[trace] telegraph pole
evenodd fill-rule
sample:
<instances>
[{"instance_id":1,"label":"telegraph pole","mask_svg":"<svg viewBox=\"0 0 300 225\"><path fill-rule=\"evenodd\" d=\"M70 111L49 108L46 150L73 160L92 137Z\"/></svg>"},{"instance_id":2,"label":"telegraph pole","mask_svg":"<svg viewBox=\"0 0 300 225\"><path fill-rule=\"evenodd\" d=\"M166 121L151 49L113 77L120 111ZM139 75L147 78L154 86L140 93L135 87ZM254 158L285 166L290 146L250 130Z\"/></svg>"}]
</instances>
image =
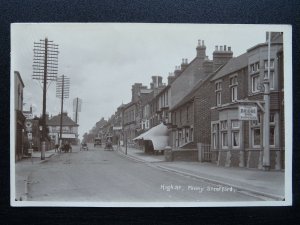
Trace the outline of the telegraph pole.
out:
<instances>
[{"instance_id":1,"label":"telegraph pole","mask_svg":"<svg viewBox=\"0 0 300 225\"><path fill-rule=\"evenodd\" d=\"M75 120L75 122L78 126L79 117L79 114L77 113L81 112L81 108L82 100L79 98L77 97L73 99L73 120ZM75 138L77 138L77 142L79 141L78 136Z\"/></svg>"},{"instance_id":2,"label":"telegraph pole","mask_svg":"<svg viewBox=\"0 0 300 225\"><path fill-rule=\"evenodd\" d=\"M56 97L61 98L61 107L60 124L60 136L59 134L60 142L60 146L62 143L61 144L62 139L62 135L63 117L63 108L64 98L68 98L69 97L70 79L64 75L61 76L57 78L56 87Z\"/></svg>"},{"instance_id":3,"label":"telegraph pole","mask_svg":"<svg viewBox=\"0 0 300 225\"><path fill-rule=\"evenodd\" d=\"M73 99L73 118L78 125L79 115L78 113L82 111L81 110L82 99L81 99L77 97Z\"/></svg>"},{"instance_id":4,"label":"telegraph pole","mask_svg":"<svg viewBox=\"0 0 300 225\"><path fill-rule=\"evenodd\" d=\"M78 113L78 98L76 98L76 110L75 121L77 125Z\"/></svg>"},{"instance_id":5,"label":"telegraph pole","mask_svg":"<svg viewBox=\"0 0 300 225\"><path fill-rule=\"evenodd\" d=\"M34 42L34 47L33 52L34 50L33 67L33 72L32 79L40 80L43 84L43 98L42 121L42 141L41 156L41 160L45 160L46 140L47 135L46 130L46 98L47 86L48 82L55 81L57 77L58 65L58 45L53 43L53 41L49 41L46 37L45 39L38 42Z\"/></svg>"},{"instance_id":6,"label":"telegraph pole","mask_svg":"<svg viewBox=\"0 0 300 225\"><path fill-rule=\"evenodd\" d=\"M263 132L263 159L263 164L264 170L270 170L270 147L269 143L270 139L270 123L269 125L270 119L270 86L269 82L270 74L270 58L271 38L271 32L268 32L268 64L267 77L264 77L264 82L263 80L264 88L264 110L265 108L263 122L264 127Z\"/></svg>"}]
</instances>

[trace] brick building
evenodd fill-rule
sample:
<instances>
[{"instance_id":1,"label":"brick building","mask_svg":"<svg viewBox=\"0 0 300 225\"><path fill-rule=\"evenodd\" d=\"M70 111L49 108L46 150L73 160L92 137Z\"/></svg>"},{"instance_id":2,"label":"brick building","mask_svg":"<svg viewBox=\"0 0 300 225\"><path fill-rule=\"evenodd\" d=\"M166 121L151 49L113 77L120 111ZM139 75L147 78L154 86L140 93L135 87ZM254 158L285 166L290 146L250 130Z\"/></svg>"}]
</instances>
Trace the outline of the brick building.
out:
<instances>
[{"instance_id":1,"label":"brick building","mask_svg":"<svg viewBox=\"0 0 300 225\"><path fill-rule=\"evenodd\" d=\"M264 97L263 82L267 75L268 65L268 42L249 48L246 53L228 62L211 80L215 87L214 92L215 98L214 102L215 106L211 108L211 148L218 156L217 161L218 165L225 166L233 166L263 169L263 143L262 126L263 112L260 107L264 107ZM282 60L279 56L283 57L282 48L282 34L278 33L273 33L271 44L270 57L270 75L269 79L270 83L270 125L269 130L270 138L269 143L270 147L271 169L280 169L283 167L281 158L284 146L282 132L284 129L282 96L283 98L283 79ZM243 121L239 119L239 108L247 105L256 106L258 111L258 120Z\"/></svg>"},{"instance_id":2,"label":"brick building","mask_svg":"<svg viewBox=\"0 0 300 225\"><path fill-rule=\"evenodd\" d=\"M212 75L213 71L217 70L231 59L233 54L230 47L228 49L224 46L217 47L213 53L213 60L209 60L205 53L206 47L199 42L197 49L197 57L191 62L192 67L189 71L189 64L185 69L188 71L183 70L178 76L184 79L190 76L193 81L188 88L182 86L182 89L187 89L191 91L182 93L181 100L175 104L173 104L170 110L172 114L172 126L171 143L174 148L196 148L196 143L210 143L210 132L209 134L210 127L209 123L210 119L210 114L209 112L212 101L211 89L212 89L210 82L208 80ZM171 99L173 100L173 94L172 90L176 91L171 88ZM177 81L176 79L171 86ZM171 101L175 103L176 101Z\"/></svg>"},{"instance_id":3,"label":"brick building","mask_svg":"<svg viewBox=\"0 0 300 225\"><path fill-rule=\"evenodd\" d=\"M23 156L24 146L23 147L24 139L24 123L26 118L25 117L22 112L23 110L23 90L25 86L19 72L18 71L14 71L14 95L15 97L14 108L15 136L15 159L16 161L21 160Z\"/></svg>"},{"instance_id":4,"label":"brick building","mask_svg":"<svg viewBox=\"0 0 300 225\"><path fill-rule=\"evenodd\" d=\"M123 128L124 140L130 143L131 141L132 143L132 139L136 137L137 133L136 132L136 113L137 109L136 104L135 102L131 102L127 104L126 104L123 109Z\"/></svg>"}]
</instances>

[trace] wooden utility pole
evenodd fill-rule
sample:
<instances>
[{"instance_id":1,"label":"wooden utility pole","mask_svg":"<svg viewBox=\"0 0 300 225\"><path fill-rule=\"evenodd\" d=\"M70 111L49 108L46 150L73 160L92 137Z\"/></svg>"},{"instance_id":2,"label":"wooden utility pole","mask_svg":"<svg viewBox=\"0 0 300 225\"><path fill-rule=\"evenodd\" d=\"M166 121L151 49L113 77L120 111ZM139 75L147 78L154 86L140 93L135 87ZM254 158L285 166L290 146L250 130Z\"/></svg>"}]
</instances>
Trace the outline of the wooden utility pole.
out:
<instances>
[{"instance_id":1,"label":"wooden utility pole","mask_svg":"<svg viewBox=\"0 0 300 225\"><path fill-rule=\"evenodd\" d=\"M38 42L34 42L34 47L33 72L32 79L40 80L43 84L43 97L42 120L42 131L41 133L42 137L41 156L42 161L45 159L46 141L47 134L46 129L46 95L48 82L55 81L57 77L58 63L58 45L54 44L46 38Z\"/></svg>"},{"instance_id":2,"label":"wooden utility pole","mask_svg":"<svg viewBox=\"0 0 300 225\"><path fill-rule=\"evenodd\" d=\"M62 138L63 116L63 108L64 98L68 98L69 97L70 79L64 75L61 76L57 78L56 93L56 97L61 98L61 107L60 124L60 136L59 134L60 139L60 143L61 145Z\"/></svg>"}]
</instances>

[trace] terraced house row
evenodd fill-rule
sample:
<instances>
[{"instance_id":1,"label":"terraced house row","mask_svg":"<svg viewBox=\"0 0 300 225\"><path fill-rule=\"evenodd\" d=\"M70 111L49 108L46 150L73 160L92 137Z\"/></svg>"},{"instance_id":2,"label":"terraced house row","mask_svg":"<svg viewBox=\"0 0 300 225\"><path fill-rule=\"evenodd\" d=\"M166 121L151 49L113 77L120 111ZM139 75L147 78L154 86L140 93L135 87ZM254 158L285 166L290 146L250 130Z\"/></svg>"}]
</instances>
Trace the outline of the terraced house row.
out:
<instances>
[{"instance_id":1,"label":"terraced house row","mask_svg":"<svg viewBox=\"0 0 300 225\"><path fill-rule=\"evenodd\" d=\"M178 158L211 162L223 166L243 167L263 169L264 152L263 131L263 123L266 93L264 89L264 83L268 77L269 83L269 90L268 94L270 104L268 129L270 169L284 169L284 85L283 62L283 33L272 32L270 40L270 51L268 51L268 32L266 36L266 42L255 45L239 56L233 58L233 52L230 46L216 46L211 59L206 55L206 47L204 41L199 40L196 49L196 57L189 63L187 59L183 59L181 65L176 67L174 73L169 74L167 84L162 83L162 76L153 76L150 88L140 83L132 85L132 99L130 103L121 105L113 116L110 122L111 126L110 131L116 140L121 140L124 145L126 139L129 144L139 143L147 151L154 151L164 150L161 146L156 148L155 143L162 135L168 137L164 147L171 146L172 161ZM248 105L257 107L257 120L240 120L240 109ZM167 128L157 135L157 125ZM114 124L114 118L118 118L118 125ZM147 131L147 139L142 137ZM112 129L119 126L120 130ZM155 131L151 132L155 127Z\"/></svg>"}]
</instances>

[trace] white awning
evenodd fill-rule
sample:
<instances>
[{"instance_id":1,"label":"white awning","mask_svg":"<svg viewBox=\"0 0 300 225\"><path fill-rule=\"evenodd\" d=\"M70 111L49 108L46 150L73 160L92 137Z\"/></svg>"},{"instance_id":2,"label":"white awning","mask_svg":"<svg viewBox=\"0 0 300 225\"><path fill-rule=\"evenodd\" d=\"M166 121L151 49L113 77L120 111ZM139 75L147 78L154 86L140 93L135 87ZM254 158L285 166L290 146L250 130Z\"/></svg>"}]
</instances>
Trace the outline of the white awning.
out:
<instances>
[{"instance_id":1,"label":"white awning","mask_svg":"<svg viewBox=\"0 0 300 225\"><path fill-rule=\"evenodd\" d=\"M168 128L162 123L161 123L135 138L132 140L148 140L152 141L154 149L155 150L163 150L168 144Z\"/></svg>"}]
</instances>

